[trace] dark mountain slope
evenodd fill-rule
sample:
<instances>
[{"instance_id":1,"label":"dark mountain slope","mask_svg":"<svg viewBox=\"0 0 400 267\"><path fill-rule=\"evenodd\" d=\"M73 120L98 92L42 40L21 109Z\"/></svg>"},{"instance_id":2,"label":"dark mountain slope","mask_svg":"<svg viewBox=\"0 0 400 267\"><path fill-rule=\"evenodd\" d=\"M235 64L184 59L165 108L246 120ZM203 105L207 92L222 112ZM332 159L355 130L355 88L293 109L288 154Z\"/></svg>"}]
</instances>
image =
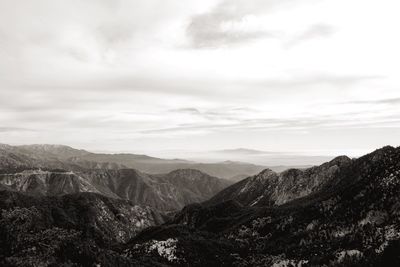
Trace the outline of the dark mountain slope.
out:
<instances>
[{"instance_id":1,"label":"dark mountain slope","mask_svg":"<svg viewBox=\"0 0 400 267\"><path fill-rule=\"evenodd\" d=\"M400 148L385 147L343 166L331 184L314 193L279 206L267 207L242 207L232 202L221 203L214 206L200 205L190 205L177 215L173 221L165 225L145 230L132 240L126 249L126 255L148 261L148 257L142 251L152 251L151 260L155 262L167 262L171 265L192 266L355 266L400 266L398 250L400 245ZM168 255L150 249L156 244L166 246L172 252Z\"/></svg>"},{"instance_id":2,"label":"dark mountain slope","mask_svg":"<svg viewBox=\"0 0 400 267\"><path fill-rule=\"evenodd\" d=\"M97 194L86 193L67 195L60 197L39 197L27 196L20 193L7 191L0 191L0 238L1 242L0 251L0 266L59 266L68 262L79 266L101 262L109 266L125 260L110 249L116 245L127 241L138 231L146 227L161 223L166 219L160 214L149 208L137 206L128 201L110 199Z\"/></svg>"}]
</instances>

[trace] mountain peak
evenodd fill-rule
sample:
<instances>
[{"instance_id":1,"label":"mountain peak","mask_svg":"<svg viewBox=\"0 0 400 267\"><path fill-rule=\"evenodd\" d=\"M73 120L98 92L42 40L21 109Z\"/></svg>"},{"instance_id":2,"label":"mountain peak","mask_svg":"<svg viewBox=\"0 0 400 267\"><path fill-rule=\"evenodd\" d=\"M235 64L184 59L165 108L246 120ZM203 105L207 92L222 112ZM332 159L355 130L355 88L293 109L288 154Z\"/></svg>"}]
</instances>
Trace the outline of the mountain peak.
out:
<instances>
[{"instance_id":1,"label":"mountain peak","mask_svg":"<svg viewBox=\"0 0 400 267\"><path fill-rule=\"evenodd\" d=\"M333 159L328 163L331 165L340 165L344 164L349 163L353 160L352 159L345 155L340 155L342 156L338 156Z\"/></svg>"},{"instance_id":2,"label":"mountain peak","mask_svg":"<svg viewBox=\"0 0 400 267\"><path fill-rule=\"evenodd\" d=\"M263 176L274 174L276 174L274 171L268 168L267 168L263 170L256 176L260 175Z\"/></svg>"}]
</instances>

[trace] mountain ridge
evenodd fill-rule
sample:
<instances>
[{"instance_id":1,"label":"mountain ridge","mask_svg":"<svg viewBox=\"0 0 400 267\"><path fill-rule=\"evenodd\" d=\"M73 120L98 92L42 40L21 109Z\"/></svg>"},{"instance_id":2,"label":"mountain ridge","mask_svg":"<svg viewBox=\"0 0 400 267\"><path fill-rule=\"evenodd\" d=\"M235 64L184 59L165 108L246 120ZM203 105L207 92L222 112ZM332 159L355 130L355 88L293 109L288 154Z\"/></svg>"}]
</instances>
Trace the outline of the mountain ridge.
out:
<instances>
[{"instance_id":1,"label":"mountain ridge","mask_svg":"<svg viewBox=\"0 0 400 267\"><path fill-rule=\"evenodd\" d=\"M74 193L85 192L99 193L111 198L122 199L127 199L136 204L149 206L162 211L171 211L179 209L190 203L204 201L227 186L232 182L207 175L197 170L177 170L170 173L157 175L151 175L132 169L116 169L112 170L102 169L96 169L94 170L85 170L77 172L71 171L26 170L9 174L0 174L0 185L6 188L36 196L56 196Z\"/></svg>"},{"instance_id":2,"label":"mountain ridge","mask_svg":"<svg viewBox=\"0 0 400 267\"><path fill-rule=\"evenodd\" d=\"M343 165L349 164L352 160L346 156L339 156L328 162L321 165L305 169L289 169L279 173L275 172L270 169L265 169L258 174L247 178L226 188L209 200L208 203L213 203L230 200L235 200L244 205L252 206L257 205L279 205L296 198L307 195L320 189L327 184L333 183L335 178L335 172ZM274 187L274 191L270 190Z\"/></svg>"}]
</instances>

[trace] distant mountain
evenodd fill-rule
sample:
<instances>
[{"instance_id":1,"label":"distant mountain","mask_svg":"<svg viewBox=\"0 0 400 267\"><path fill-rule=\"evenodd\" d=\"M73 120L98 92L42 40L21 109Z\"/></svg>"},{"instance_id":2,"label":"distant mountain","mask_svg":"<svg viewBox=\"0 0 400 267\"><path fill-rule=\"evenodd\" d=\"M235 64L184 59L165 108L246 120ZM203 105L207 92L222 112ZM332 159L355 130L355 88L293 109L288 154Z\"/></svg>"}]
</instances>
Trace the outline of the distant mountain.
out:
<instances>
[{"instance_id":1,"label":"distant mountain","mask_svg":"<svg viewBox=\"0 0 400 267\"><path fill-rule=\"evenodd\" d=\"M55 159L68 159L72 157L76 157L83 156L89 154L87 151L79 149L75 149L68 146L62 145L40 144L35 144L33 145L23 145L14 147L15 150L21 153L27 154L36 157L46 159L52 158Z\"/></svg>"},{"instance_id":2,"label":"distant mountain","mask_svg":"<svg viewBox=\"0 0 400 267\"><path fill-rule=\"evenodd\" d=\"M127 167L116 163L104 162L100 163L87 160L77 161L71 160L70 156L84 155L90 153L86 151L74 149L67 146L55 145L37 145L15 146L11 146L2 144L4 145L0 145L0 172L9 172L30 169L36 169L40 168L47 169L52 169L73 170L77 171L89 168L111 168L111 169L125 168Z\"/></svg>"},{"instance_id":3,"label":"distant mountain","mask_svg":"<svg viewBox=\"0 0 400 267\"><path fill-rule=\"evenodd\" d=\"M186 205L196 202L202 202L208 199L232 183L231 182L213 177L196 170L177 170L167 174L151 175L140 172L133 169L118 169L114 170L100 169L97 170L86 170L78 172L31 170L27 170L20 172L0 174L0 185L4 185L13 190L36 196L57 196L67 194L85 192L90 192L99 193L112 198L117 198L130 200L135 204L149 206L162 211L171 211L181 209Z\"/></svg>"},{"instance_id":4,"label":"distant mountain","mask_svg":"<svg viewBox=\"0 0 400 267\"><path fill-rule=\"evenodd\" d=\"M151 157L143 155L127 154L96 154L92 153L79 157L71 158L69 162L76 162L78 163L87 160L97 162L114 162L132 168L139 170L146 173L155 174L165 173L173 171L177 169L196 169L213 176L227 179L238 174L242 174L251 175L257 173L266 167L247 163L237 162L204 163L197 163L195 162L177 159L170 160Z\"/></svg>"},{"instance_id":5,"label":"distant mountain","mask_svg":"<svg viewBox=\"0 0 400 267\"><path fill-rule=\"evenodd\" d=\"M190 167L192 169L196 169L206 173L210 175L226 179L230 179L230 178L240 174L241 175L245 175L249 176L257 173L266 168L263 166L240 162L224 161L225 162L213 163L203 163L191 164Z\"/></svg>"}]
</instances>

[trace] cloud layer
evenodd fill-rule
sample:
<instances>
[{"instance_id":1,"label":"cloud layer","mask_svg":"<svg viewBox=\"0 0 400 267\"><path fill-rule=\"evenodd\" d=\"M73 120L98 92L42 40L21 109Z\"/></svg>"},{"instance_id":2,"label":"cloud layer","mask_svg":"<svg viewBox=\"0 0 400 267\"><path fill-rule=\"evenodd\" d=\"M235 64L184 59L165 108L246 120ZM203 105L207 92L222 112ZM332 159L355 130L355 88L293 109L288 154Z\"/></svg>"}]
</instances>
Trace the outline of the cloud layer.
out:
<instances>
[{"instance_id":1,"label":"cloud layer","mask_svg":"<svg viewBox=\"0 0 400 267\"><path fill-rule=\"evenodd\" d=\"M395 33L400 20L396 12L399 4L392 0L377 1L311 0L266 0L177 1L146 0L56 1L51 0L21 1L2 0L0 6L0 143L62 143L94 150L124 151L157 153L166 150L213 150L243 147L265 150L337 151L341 149L360 151L387 144L399 145L397 138L400 127L399 90L400 40Z\"/></svg>"}]
</instances>

